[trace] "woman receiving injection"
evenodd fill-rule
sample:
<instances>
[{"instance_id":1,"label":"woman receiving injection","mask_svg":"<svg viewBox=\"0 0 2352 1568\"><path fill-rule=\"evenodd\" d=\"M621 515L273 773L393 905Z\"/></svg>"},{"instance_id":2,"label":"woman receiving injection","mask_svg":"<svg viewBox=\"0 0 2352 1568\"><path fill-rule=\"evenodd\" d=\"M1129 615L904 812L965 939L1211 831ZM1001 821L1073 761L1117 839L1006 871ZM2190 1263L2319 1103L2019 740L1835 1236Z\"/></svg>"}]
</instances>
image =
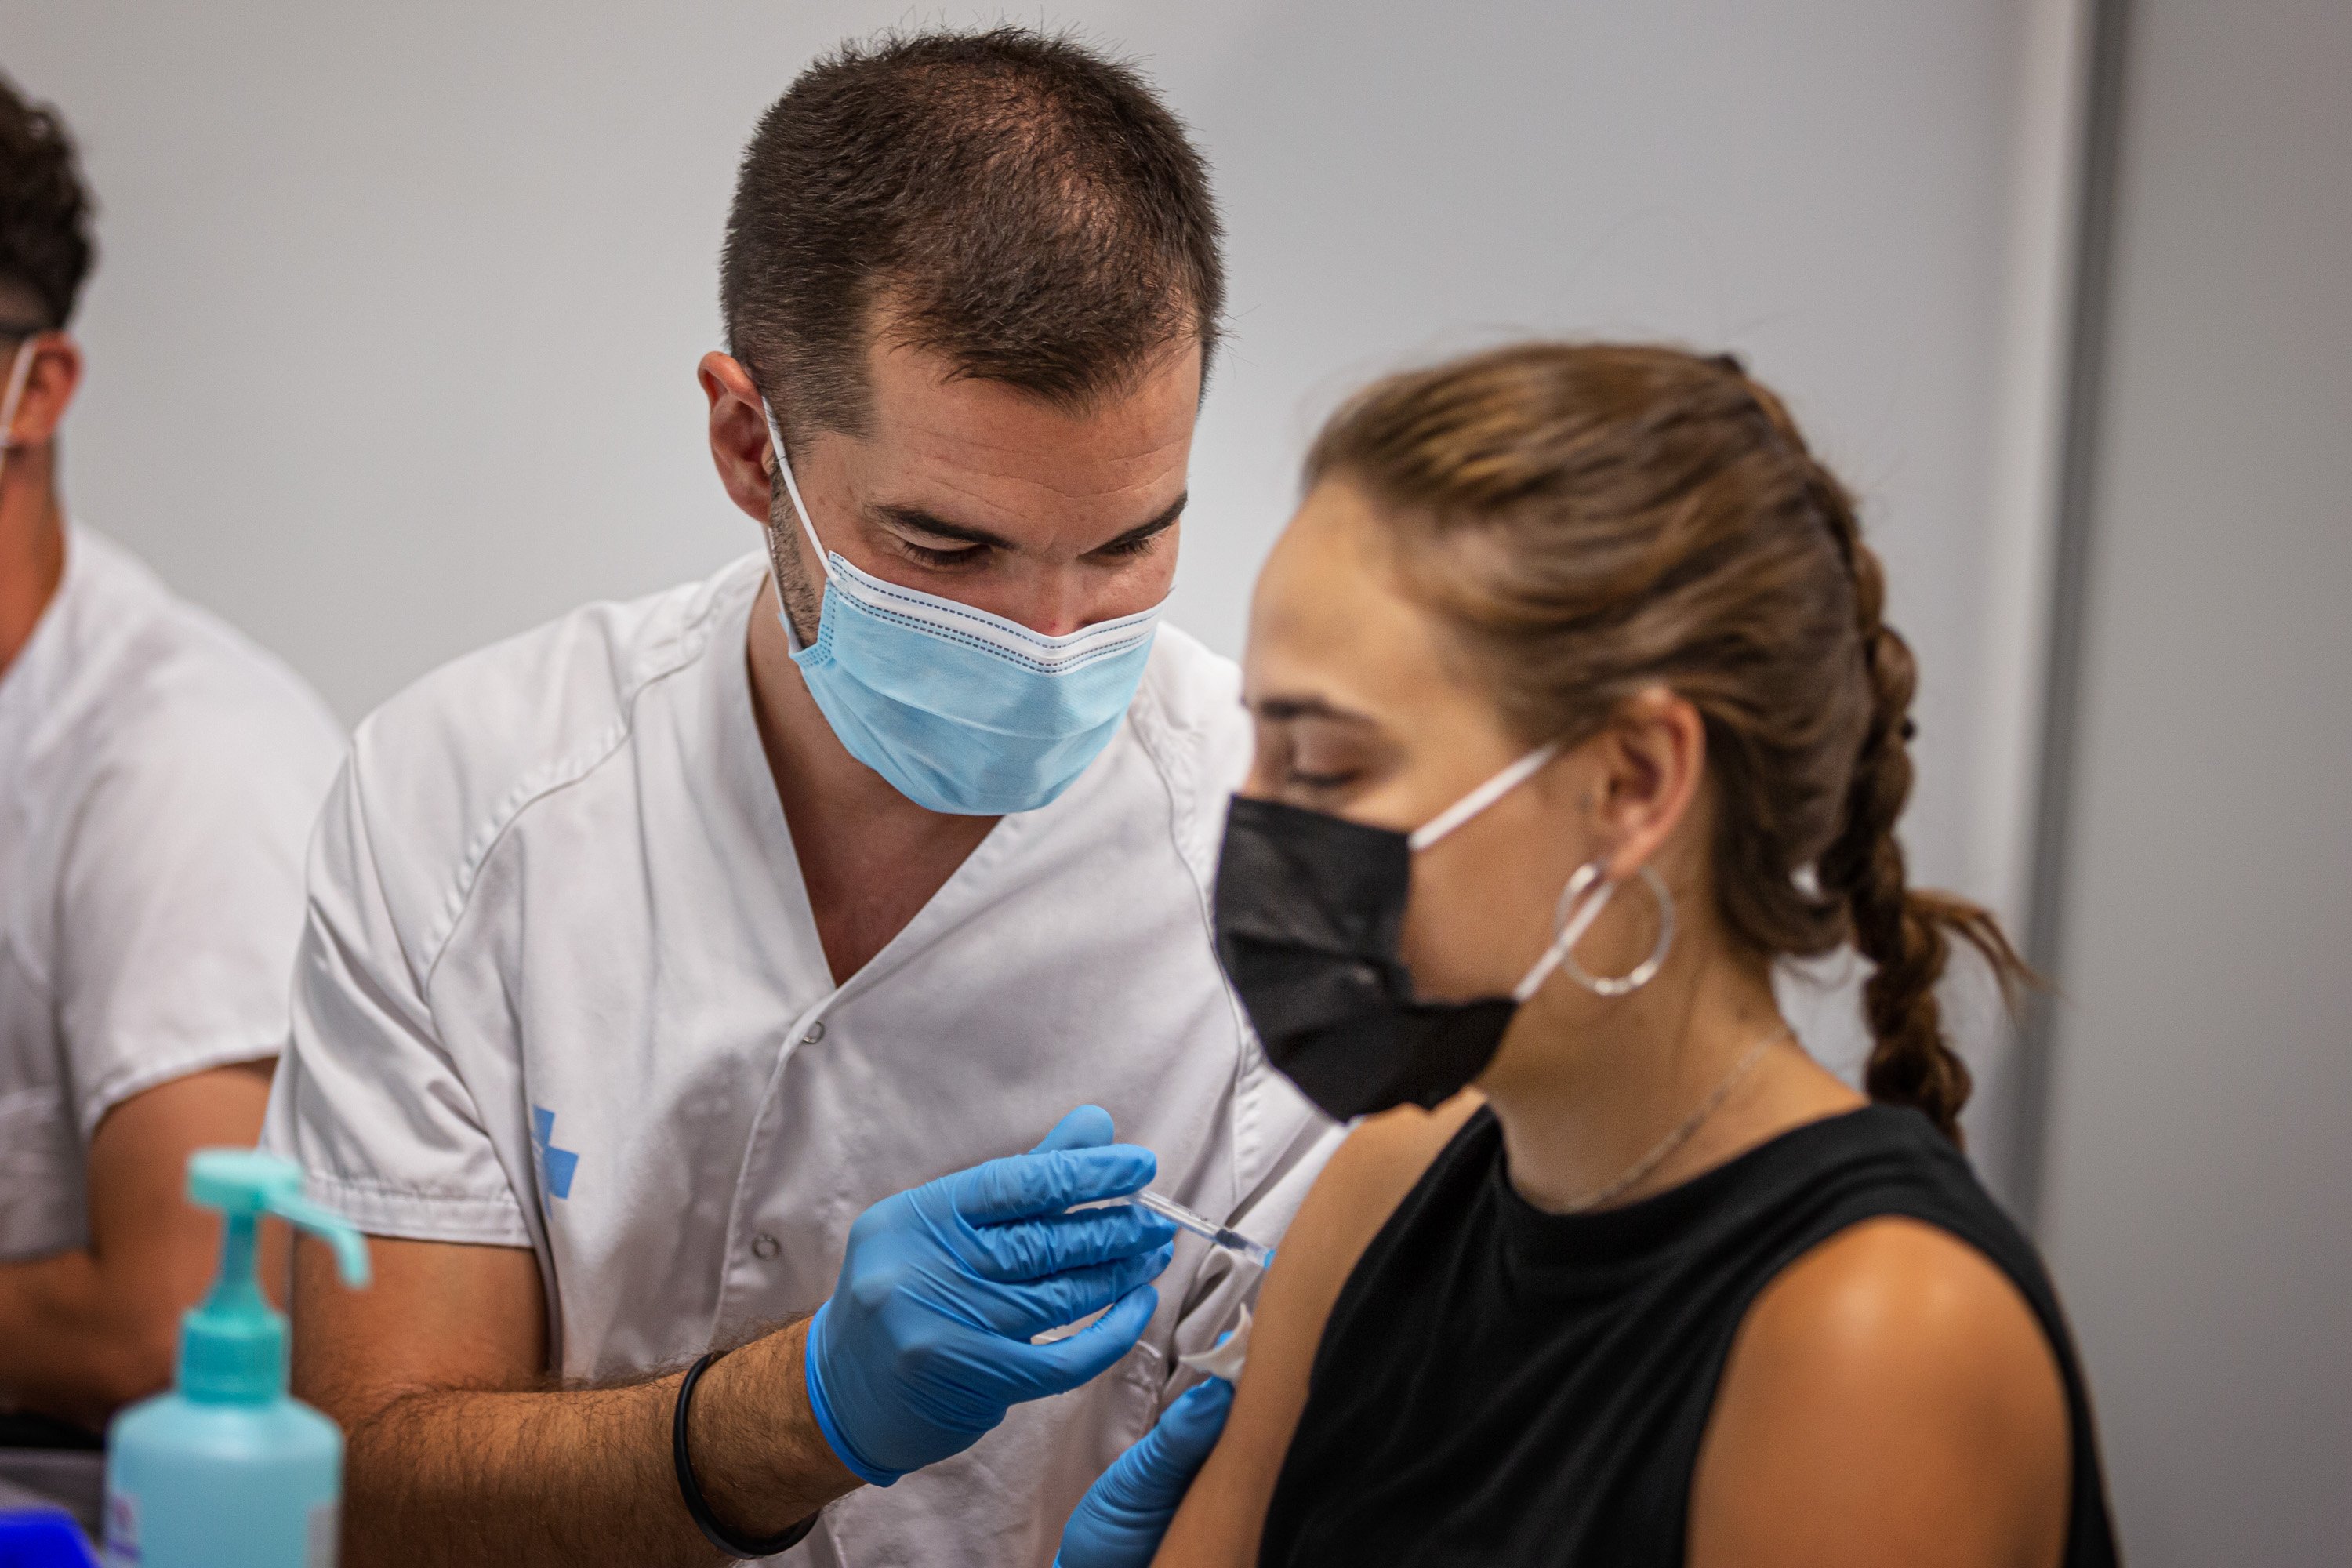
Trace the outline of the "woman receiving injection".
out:
<instances>
[{"instance_id":1,"label":"woman receiving injection","mask_svg":"<svg viewBox=\"0 0 2352 1568\"><path fill-rule=\"evenodd\" d=\"M1215 896L1221 954L1272 1061L1339 1120L1365 1117L1316 1183L1268 1275L1230 1419L1158 1547L1159 1568L1405 1564L2105 1568L2116 1559L2084 1383L2057 1300L2032 1247L1979 1187L1957 1146L1969 1076L1945 1037L1935 986L1956 943L2011 982L2023 973L1990 915L1954 897L1909 889L1895 826L1911 785L1912 653L1883 616L1886 584L1842 484L1812 455L1781 404L1733 361L1643 346L1527 344L1378 384L1340 412L1309 457L1306 501L1270 557L1254 603L1244 688L1259 732L1253 774L1229 821ZM1867 1100L1815 1064L1776 1005L1774 963L1852 943L1869 963ZM1211 1440L1181 1401L1074 1515L1156 1521Z\"/></svg>"}]
</instances>

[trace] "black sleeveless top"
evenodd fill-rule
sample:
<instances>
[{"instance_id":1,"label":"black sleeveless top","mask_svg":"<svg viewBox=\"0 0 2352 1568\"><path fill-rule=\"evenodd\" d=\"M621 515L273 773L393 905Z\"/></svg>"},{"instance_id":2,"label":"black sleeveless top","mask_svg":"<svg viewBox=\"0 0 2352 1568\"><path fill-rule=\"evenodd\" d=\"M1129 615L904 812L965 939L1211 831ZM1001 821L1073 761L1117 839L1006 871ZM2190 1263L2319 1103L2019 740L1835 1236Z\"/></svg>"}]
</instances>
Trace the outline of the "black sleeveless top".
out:
<instances>
[{"instance_id":1,"label":"black sleeveless top","mask_svg":"<svg viewBox=\"0 0 2352 1568\"><path fill-rule=\"evenodd\" d=\"M1262 1568L1449 1564L1681 1567L1696 1456L1736 1331L1759 1292L1796 1258L1843 1229L1877 1215L1907 1216L1942 1228L1981 1252L2014 1282L2046 1332L2066 1390L2074 1464L2065 1568L2105 1568L2117 1561L2085 1388L2057 1301L2033 1248L1978 1184L1962 1156L1916 1110L1874 1106L1794 1129L1663 1194L1596 1215L1550 1215L1530 1206L1508 1184L1499 1125L1483 1110L1463 1127L1370 1245L1337 1299L1312 1365L1308 1396L1271 1500L1260 1552Z\"/></svg>"}]
</instances>

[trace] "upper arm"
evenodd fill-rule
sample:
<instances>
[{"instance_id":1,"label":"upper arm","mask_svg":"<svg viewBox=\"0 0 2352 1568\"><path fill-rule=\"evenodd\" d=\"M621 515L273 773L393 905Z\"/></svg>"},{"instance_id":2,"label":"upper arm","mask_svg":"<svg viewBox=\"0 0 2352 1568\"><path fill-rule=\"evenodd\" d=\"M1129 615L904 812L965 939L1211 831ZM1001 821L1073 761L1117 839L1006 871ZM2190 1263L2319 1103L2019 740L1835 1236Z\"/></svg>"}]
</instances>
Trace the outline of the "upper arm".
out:
<instances>
[{"instance_id":1,"label":"upper arm","mask_svg":"<svg viewBox=\"0 0 2352 1568\"><path fill-rule=\"evenodd\" d=\"M171 1382L180 1314L197 1301L219 1265L220 1226L217 1218L188 1203L185 1194L187 1159L200 1147L252 1144L268 1087L267 1062L202 1070L138 1092L110 1109L97 1127L87 1154L88 1249L19 1267L7 1330L19 1338L14 1351L35 1357L52 1393L43 1403L62 1411L69 1402L78 1418L100 1419L113 1408L162 1389ZM268 1234L264 1266L284 1258Z\"/></svg>"},{"instance_id":2,"label":"upper arm","mask_svg":"<svg viewBox=\"0 0 2352 1568\"><path fill-rule=\"evenodd\" d=\"M286 1030L289 976L302 917L303 850L325 786L305 759L256 752L236 715L215 716L198 704L161 722L131 717L93 767L68 830L58 872L55 979L58 1028L72 1071L75 1117L86 1140L112 1109L140 1093L211 1068L277 1055Z\"/></svg>"},{"instance_id":3,"label":"upper arm","mask_svg":"<svg viewBox=\"0 0 2352 1568\"><path fill-rule=\"evenodd\" d=\"M1879 1218L1844 1230L1791 1264L1757 1298L1736 1338L1693 1475L1687 1560L1694 1567L1908 1563L1941 1568L2042 1568L2060 1560L2069 1498L2069 1428L2064 1390L2046 1334L2013 1283L1980 1253L1946 1232L1910 1219Z\"/></svg>"},{"instance_id":4,"label":"upper arm","mask_svg":"<svg viewBox=\"0 0 2352 1568\"><path fill-rule=\"evenodd\" d=\"M1261 1169L1257 1184L1223 1221L1244 1236L1275 1247L1279 1258L1303 1203L1346 1136L1346 1130L1298 1101L1295 1109L1284 1100L1276 1100L1271 1110L1292 1118L1291 1133ZM1223 1266L1213 1258L1196 1279L1192 1292L1181 1306L1172 1338L1173 1352L1180 1357L1207 1350L1235 1324L1244 1305L1258 1300L1265 1279L1257 1268ZM1176 1391L1197 1380L1194 1373L1171 1363L1169 1389Z\"/></svg>"},{"instance_id":5,"label":"upper arm","mask_svg":"<svg viewBox=\"0 0 2352 1568\"><path fill-rule=\"evenodd\" d=\"M295 962L289 1047L278 1065L263 1143L303 1165L310 1194L369 1234L373 1279L366 1289L346 1290L315 1243L296 1248L293 1361L296 1391L350 1426L403 1394L429 1389L516 1389L539 1385L548 1370L545 1301L520 1195L475 1097L475 1086L442 1037L408 936L418 921L401 919L385 887L383 863L418 858L412 843L380 846L356 750L320 819L310 858L307 920Z\"/></svg>"},{"instance_id":6,"label":"upper arm","mask_svg":"<svg viewBox=\"0 0 2352 1568\"><path fill-rule=\"evenodd\" d=\"M542 1385L546 1373L547 1338L541 1283L534 1253L526 1248L369 1237L373 1280L364 1289L344 1289L324 1247L307 1239L298 1246L294 1271L293 1391L351 1428L401 1394L426 1390L520 1390Z\"/></svg>"},{"instance_id":7,"label":"upper arm","mask_svg":"<svg viewBox=\"0 0 2352 1568\"><path fill-rule=\"evenodd\" d=\"M1368 1120L1353 1131L1324 1168L1286 1233L1264 1285L1244 1366L1223 1436L1191 1488L1155 1562L1163 1566L1254 1563L1266 1507L1307 1394L1308 1373L1329 1311L1366 1247L1426 1169L1482 1101L1467 1092L1432 1113L1407 1107Z\"/></svg>"},{"instance_id":8,"label":"upper arm","mask_svg":"<svg viewBox=\"0 0 2352 1568\"><path fill-rule=\"evenodd\" d=\"M90 1142L88 1161L91 1253L117 1289L141 1296L170 1333L178 1311L194 1304L218 1263L219 1228L215 1218L188 1203L185 1194L189 1157L202 1147L251 1147L260 1126L269 1086L269 1064L265 1061L202 1070L148 1089L114 1106L101 1120Z\"/></svg>"}]
</instances>

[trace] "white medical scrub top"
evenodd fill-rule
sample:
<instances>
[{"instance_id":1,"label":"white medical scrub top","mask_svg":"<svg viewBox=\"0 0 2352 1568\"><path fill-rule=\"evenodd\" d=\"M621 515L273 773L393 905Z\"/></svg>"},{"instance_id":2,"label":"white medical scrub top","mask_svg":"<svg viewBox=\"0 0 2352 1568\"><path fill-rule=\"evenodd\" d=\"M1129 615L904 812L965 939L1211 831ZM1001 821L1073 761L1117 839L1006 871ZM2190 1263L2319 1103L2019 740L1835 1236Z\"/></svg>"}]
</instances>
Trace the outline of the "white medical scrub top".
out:
<instances>
[{"instance_id":1,"label":"white medical scrub top","mask_svg":"<svg viewBox=\"0 0 2352 1568\"><path fill-rule=\"evenodd\" d=\"M88 1245L85 1169L89 1137L110 1109L143 1090L202 1069L275 1056L287 1030L289 981L303 916L302 849L344 747L339 725L293 672L215 618L173 595L133 555L81 524L68 525L65 575L25 646L0 674L0 1259L23 1259Z\"/></svg>"},{"instance_id":2,"label":"white medical scrub top","mask_svg":"<svg viewBox=\"0 0 2352 1568\"><path fill-rule=\"evenodd\" d=\"M756 554L701 583L625 605L599 605L444 668L362 722L315 842L289 1053L279 1068L263 1142L305 1165L315 1194L376 1235L531 1247L546 1288L555 1371L593 1380L667 1366L816 1308L831 1291L852 1220L901 1188L1032 1144L1078 1103L1108 1109L1122 1137L1157 1151L1162 1191L1274 1241L1337 1133L1267 1065L1213 959L1208 900L1224 808L1250 747L1234 666L1165 627L1119 735L1055 803L1003 819L907 928L844 985L832 981L753 715L746 620L764 574ZM1020 1407L964 1456L835 1503L791 1562L1042 1565L1086 1485L1156 1418L1180 1353L1208 1345L1232 1318L1243 1281L1185 1237L1142 1344L1085 1389Z\"/></svg>"}]
</instances>

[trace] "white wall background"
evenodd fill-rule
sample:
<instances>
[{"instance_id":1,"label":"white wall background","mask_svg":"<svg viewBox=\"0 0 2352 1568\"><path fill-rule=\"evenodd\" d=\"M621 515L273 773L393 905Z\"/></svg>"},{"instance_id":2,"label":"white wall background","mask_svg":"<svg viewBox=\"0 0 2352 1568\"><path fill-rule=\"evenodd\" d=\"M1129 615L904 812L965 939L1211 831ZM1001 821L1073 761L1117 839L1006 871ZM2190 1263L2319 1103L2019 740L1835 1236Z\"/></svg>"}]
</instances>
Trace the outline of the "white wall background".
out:
<instances>
[{"instance_id":1,"label":"white wall background","mask_svg":"<svg viewBox=\"0 0 2352 1568\"><path fill-rule=\"evenodd\" d=\"M2044 374L2062 215L2068 0L1985 0L1899 7L1865 0L1509 0L1508 4L1066 0L1041 16L1141 58L1212 156L1231 234L1233 331L1202 426L1174 617L1236 652L1253 572L1294 500L1296 459L1320 416L1357 382L1400 363L1528 332L1664 336L1746 353L1859 490L1893 577L1893 615L1922 655L1920 785L1906 828L1916 875L2016 909L2032 736ZM706 571L754 541L709 472L693 363L717 339L714 261L737 156L756 116L815 50L881 26L997 19L1003 11L867 4L410 3L375 7L265 0L160 5L130 0L0 0L0 67L68 110L101 201L102 259L79 321L92 369L65 447L70 505L301 668L349 721L440 660L599 596L633 595ZM1817 1049L1845 1061L1862 1050L1849 985L1795 998ZM2005 1170L2002 1068L1974 1119L1989 1170ZM1970 1053L1990 1064L2003 1037L1974 1004Z\"/></svg>"},{"instance_id":2,"label":"white wall background","mask_svg":"<svg viewBox=\"0 0 2352 1568\"><path fill-rule=\"evenodd\" d=\"M2334 0L2214 6L2197 0L2138 0L2126 28L2116 258L2093 499L2081 695L2058 965L2067 1001L2058 1021L2042 1229L2094 1377L2129 1558L2141 1568L2291 1568L2352 1561L2352 976L2344 953L2352 924L2352 8Z\"/></svg>"},{"instance_id":3,"label":"white wall background","mask_svg":"<svg viewBox=\"0 0 2352 1568\"><path fill-rule=\"evenodd\" d=\"M1231 235L1233 332L1201 429L1175 618L1237 652L1249 581L1294 500L1296 459L1320 416L1356 383L1397 364L1528 332L1665 337L1744 353L1857 489L1893 578L1893 615L1922 657L1920 783L1906 828L1916 876L2018 910L2040 647L2035 635L2074 75L2074 0L1985 0L1895 7L1867 0L1511 0L1505 4L1069 0L1040 16L1141 58L1212 156ZM815 50L883 25L993 20L1003 12L854 4L411 3L387 8L240 0L201 5L0 0L0 67L68 111L101 202L102 260L79 321L92 371L65 443L69 504L306 671L349 720L442 659L598 596L633 595L705 571L753 542L709 473L693 363L717 339L714 262L737 155L755 117ZM1972 1121L1979 1156L1998 1183L2009 1168L2005 1040L1981 994L1957 996L1987 1085ZM1809 1041L1844 1066L1862 1051L1848 965L1792 992Z\"/></svg>"},{"instance_id":4,"label":"white wall background","mask_svg":"<svg viewBox=\"0 0 2352 1568\"><path fill-rule=\"evenodd\" d=\"M881 24L997 16L874 4L312 4L0 0L0 66L68 111L102 202L103 258L81 319L92 372L66 446L71 504L296 663L352 719L436 661L598 595L634 595L706 570L752 540L710 476L692 365L717 339L714 258L737 154L755 116L815 49ZM1411 5L1109 3L1046 11L1143 58L1213 158L1232 236L1234 331L1202 430L1178 617L1234 650L1253 570L1292 501L1296 458L1322 410L1358 380L1405 360L1528 331L1663 334L1746 352L1862 489L1894 574L1896 614L1924 652L1924 777L1909 832L1924 874L1965 880L1971 859L1970 737L1979 722L1991 476L2024 26L2019 3L1888 6L1867 0Z\"/></svg>"}]
</instances>

